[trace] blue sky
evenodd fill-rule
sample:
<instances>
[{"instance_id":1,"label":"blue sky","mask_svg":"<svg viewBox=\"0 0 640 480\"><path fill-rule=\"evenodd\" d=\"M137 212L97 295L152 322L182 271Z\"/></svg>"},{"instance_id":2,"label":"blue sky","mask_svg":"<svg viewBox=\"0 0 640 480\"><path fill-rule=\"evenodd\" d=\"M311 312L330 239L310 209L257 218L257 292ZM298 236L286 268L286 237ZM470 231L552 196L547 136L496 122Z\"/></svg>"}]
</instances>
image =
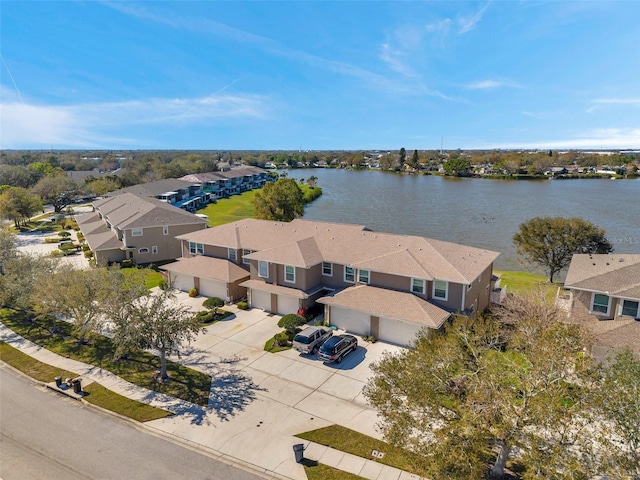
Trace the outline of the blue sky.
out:
<instances>
[{"instance_id":1,"label":"blue sky","mask_svg":"<svg viewBox=\"0 0 640 480\"><path fill-rule=\"evenodd\" d=\"M0 6L1 38L1 77L0 146L4 149L389 149L444 149L515 148L640 149L640 1L589 1L397 2L147 1L2 1Z\"/></svg>"}]
</instances>

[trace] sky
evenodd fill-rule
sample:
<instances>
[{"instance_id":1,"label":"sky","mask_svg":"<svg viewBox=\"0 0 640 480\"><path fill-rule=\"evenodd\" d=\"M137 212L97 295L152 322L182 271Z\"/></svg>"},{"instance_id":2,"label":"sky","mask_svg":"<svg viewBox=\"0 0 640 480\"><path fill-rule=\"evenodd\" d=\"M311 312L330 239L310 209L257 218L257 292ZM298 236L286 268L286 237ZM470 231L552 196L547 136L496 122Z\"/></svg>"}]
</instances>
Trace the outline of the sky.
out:
<instances>
[{"instance_id":1,"label":"sky","mask_svg":"<svg viewBox=\"0 0 640 480\"><path fill-rule=\"evenodd\" d=\"M0 149L378 150L475 149L639 149L640 141L640 1L410 1L277 1L32 1L2 0L0 7Z\"/></svg>"}]
</instances>

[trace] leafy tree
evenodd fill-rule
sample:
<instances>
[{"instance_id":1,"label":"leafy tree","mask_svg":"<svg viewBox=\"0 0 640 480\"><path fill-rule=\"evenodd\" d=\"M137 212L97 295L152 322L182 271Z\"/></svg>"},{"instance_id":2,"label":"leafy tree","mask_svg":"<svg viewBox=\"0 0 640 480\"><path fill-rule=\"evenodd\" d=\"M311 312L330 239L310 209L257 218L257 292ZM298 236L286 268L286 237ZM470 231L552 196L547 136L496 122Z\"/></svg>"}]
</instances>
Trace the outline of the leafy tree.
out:
<instances>
[{"instance_id":1,"label":"leafy tree","mask_svg":"<svg viewBox=\"0 0 640 480\"><path fill-rule=\"evenodd\" d=\"M591 452L585 429L589 428L592 411L587 405L588 392L581 385L588 385L591 378L591 360L583 353L588 344L587 334L577 326L561 323L562 313L546 303L542 294L535 298L513 298L492 317L457 318L440 333L419 335L413 349L397 354L388 354L372 366L373 374L363 393L381 416L380 426L388 442L415 452L416 465L425 477L437 479L482 479L488 475L498 478L504 475L507 462L516 450L526 469L525 479L559 478L559 471L565 472L563 478L582 478L596 470L582 460L582 455Z\"/></svg>"},{"instance_id":2,"label":"leafy tree","mask_svg":"<svg viewBox=\"0 0 640 480\"><path fill-rule=\"evenodd\" d=\"M443 165L446 174L452 176L463 176L468 175L471 168L471 163L470 159L463 157L458 157L453 158L449 158Z\"/></svg>"},{"instance_id":3,"label":"leafy tree","mask_svg":"<svg viewBox=\"0 0 640 480\"><path fill-rule=\"evenodd\" d=\"M288 333L295 334L299 329L299 327L307 323L307 320L302 316L295 314L286 314L279 320L277 325L282 328L286 329Z\"/></svg>"},{"instance_id":4,"label":"leafy tree","mask_svg":"<svg viewBox=\"0 0 640 480\"><path fill-rule=\"evenodd\" d=\"M15 235L10 232L8 228L4 228L0 227L0 275L5 275L7 263L16 257L18 253Z\"/></svg>"},{"instance_id":5,"label":"leafy tree","mask_svg":"<svg viewBox=\"0 0 640 480\"><path fill-rule=\"evenodd\" d=\"M270 182L265 185L261 191L257 192L254 198L255 212L256 218L288 222L303 215L304 211L304 197L302 191L293 178L281 178L274 182Z\"/></svg>"},{"instance_id":6,"label":"leafy tree","mask_svg":"<svg viewBox=\"0 0 640 480\"><path fill-rule=\"evenodd\" d=\"M179 352L183 342L191 342L201 330L198 320L187 306L177 303L169 291L161 291L150 295L142 297L131 306L126 327L128 341L133 341L145 347L156 351L160 357L161 367L159 377L162 382L169 379L166 359L168 355Z\"/></svg>"},{"instance_id":7,"label":"leafy tree","mask_svg":"<svg viewBox=\"0 0 640 480\"><path fill-rule=\"evenodd\" d=\"M399 162L401 167L403 166L406 160L406 149L403 147L402 147L399 152Z\"/></svg>"},{"instance_id":8,"label":"leafy tree","mask_svg":"<svg viewBox=\"0 0 640 480\"><path fill-rule=\"evenodd\" d=\"M224 301L221 299L217 297L212 297L207 299L203 302L203 306L208 309L213 311L213 312L215 316L218 312L218 308L224 306Z\"/></svg>"},{"instance_id":9,"label":"leafy tree","mask_svg":"<svg viewBox=\"0 0 640 480\"><path fill-rule=\"evenodd\" d=\"M640 360L634 357L629 349L619 352L612 361L603 367L603 382L599 391L601 404L605 412L606 423L610 428L606 435L606 439L619 438L622 442L609 442L607 451L613 464L616 478L640 478Z\"/></svg>"},{"instance_id":10,"label":"leafy tree","mask_svg":"<svg viewBox=\"0 0 640 480\"><path fill-rule=\"evenodd\" d=\"M63 174L58 176L47 176L41 179L33 188L33 192L40 197L45 204L51 204L57 214L74 201L80 190L78 184L71 178Z\"/></svg>"},{"instance_id":11,"label":"leafy tree","mask_svg":"<svg viewBox=\"0 0 640 480\"><path fill-rule=\"evenodd\" d=\"M120 184L112 178L106 177L102 177L104 178L99 178L87 183L87 189L99 197L109 192L117 190L120 188Z\"/></svg>"},{"instance_id":12,"label":"leafy tree","mask_svg":"<svg viewBox=\"0 0 640 480\"><path fill-rule=\"evenodd\" d=\"M536 264L547 269L549 273L549 282L553 283L553 279L556 274L569 266L573 254L605 254L613 251L612 245L605 237L605 230L597 227L593 224L580 218L544 217L536 217L520 225L518 231L513 238L517 253L525 258L528 262Z\"/></svg>"},{"instance_id":13,"label":"leafy tree","mask_svg":"<svg viewBox=\"0 0 640 480\"><path fill-rule=\"evenodd\" d=\"M317 177L313 175L307 179L307 184L308 184L310 188L314 189L317 183L318 177Z\"/></svg>"},{"instance_id":14,"label":"leafy tree","mask_svg":"<svg viewBox=\"0 0 640 480\"><path fill-rule=\"evenodd\" d=\"M16 227L20 227L20 223L26 223L31 216L42 209L42 205L38 197L29 193L26 189L19 187L10 187L2 190L0 194L0 218L5 218L13 220Z\"/></svg>"},{"instance_id":15,"label":"leafy tree","mask_svg":"<svg viewBox=\"0 0 640 480\"><path fill-rule=\"evenodd\" d=\"M6 306L23 311L29 314L33 312L35 303L33 294L36 288L41 282L45 282L51 278L57 267L58 263L57 259L46 256L38 256L16 252L15 254L6 260L4 274L0 275L0 306Z\"/></svg>"}]
</instances>

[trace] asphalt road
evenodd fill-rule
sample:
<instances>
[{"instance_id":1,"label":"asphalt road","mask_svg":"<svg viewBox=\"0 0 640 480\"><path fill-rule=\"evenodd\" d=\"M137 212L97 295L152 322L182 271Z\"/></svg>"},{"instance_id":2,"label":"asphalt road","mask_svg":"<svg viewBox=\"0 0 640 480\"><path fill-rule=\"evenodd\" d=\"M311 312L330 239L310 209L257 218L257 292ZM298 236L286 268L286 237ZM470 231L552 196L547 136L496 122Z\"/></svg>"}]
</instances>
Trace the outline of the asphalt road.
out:
<instances>
[{"instance_id":1,"label":"asphalt road","mask_svg":"<svg viewBox=\"0 0 640 480\"><path fill-rule=\"evenodd\" d=\"M38 386L0 365L0 479L5 480L34 480L53 479L76 480L129 479L178 480L182 479L237 480L255 480L263 478L233 467L202 454L145 432L126 421L118 419Z\"/></svg>"}]
</instances>

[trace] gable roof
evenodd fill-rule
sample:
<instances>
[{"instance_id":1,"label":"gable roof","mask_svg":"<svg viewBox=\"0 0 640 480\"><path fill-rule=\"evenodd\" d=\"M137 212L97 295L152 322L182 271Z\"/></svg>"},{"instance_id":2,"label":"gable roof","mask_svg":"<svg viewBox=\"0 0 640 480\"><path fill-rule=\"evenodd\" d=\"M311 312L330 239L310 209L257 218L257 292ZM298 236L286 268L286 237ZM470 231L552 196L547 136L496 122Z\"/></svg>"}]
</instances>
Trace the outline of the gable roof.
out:
<instances>
[{"instance_id":1,"label":"gable roof","mask_svg":"<svg viewBox=\"0 0 640 480\"><path fill-rule=\"evenodd\" d=\"M418 278L444 280L469 285L500 255L496 252L422 237L375 232L368 230L365 226L303 220L298 218L289 223L252 219L245 219L240 221L182 235L176 238L200 243L236 249L246 249L254 251L247 258L303 267L308 267L324 261L375 271Z\"/></svg>"},{"instance_id":2,"label":"gable roof","mask_svg":"<svg viewBox=\"0 0 640 480\"><path fill-rule=\"evenodd\" d=\"M603 292L609 295L627 298L640 298L640 254L575 254L572 259L565 282L565 287L569 288L599 292Z\"/></svg>"},{"instance_id":3,"label":"gable roof","mask_svg":"<svg viewBox=\"0 0 640 480\"><path fill-rule=\"evenodd\" d=\"M318 303L346 308L364 312L374 315L392 318L420 324L430 328L438 329L449 317L451 313L428 301L413 294L365 285L356 285L344 289L332 296L328 296L317 299Z\"/></svg>"},{"instance_id":4,"label":"gable roof","mask_svg":"<svg viewBox=\"0 0 640 480\"><path fill-rule=\"evenodd\" d=\"M233 283L250 277L250 272L230 261L225 259L201 256L182 258L175 262L159 267L160 269L175 273L192 275L201 278L223 281L226 283Z\"/></svg>"},{"instance_id":5,"label":"gable roof","mask_svg":"<svg viewBox=\"0 0 640 480\"><path fill-rule=\"evenodd\" d=\"M94 207L112 224L121 229L128 228L138 228L160 226L170 226L196 224L207 225L207 220L156 199L138 196L131 193L124 193L119 195L98 200L93 202Z\"/></svg>"},{"instance_id":6,"label":"gable roof","mask_svg":"<svg viewBox=\"0 0 640 480\"><path fill-rule=\"evenodd\" d=\"M177 190L188 188L194 185L194 182L177 179L164 179L158 181L135 185L111 192L105 195L108 197L117 196L126 193L132 193L144 197L152 197Z\"/></svg>"}]
</instances>

